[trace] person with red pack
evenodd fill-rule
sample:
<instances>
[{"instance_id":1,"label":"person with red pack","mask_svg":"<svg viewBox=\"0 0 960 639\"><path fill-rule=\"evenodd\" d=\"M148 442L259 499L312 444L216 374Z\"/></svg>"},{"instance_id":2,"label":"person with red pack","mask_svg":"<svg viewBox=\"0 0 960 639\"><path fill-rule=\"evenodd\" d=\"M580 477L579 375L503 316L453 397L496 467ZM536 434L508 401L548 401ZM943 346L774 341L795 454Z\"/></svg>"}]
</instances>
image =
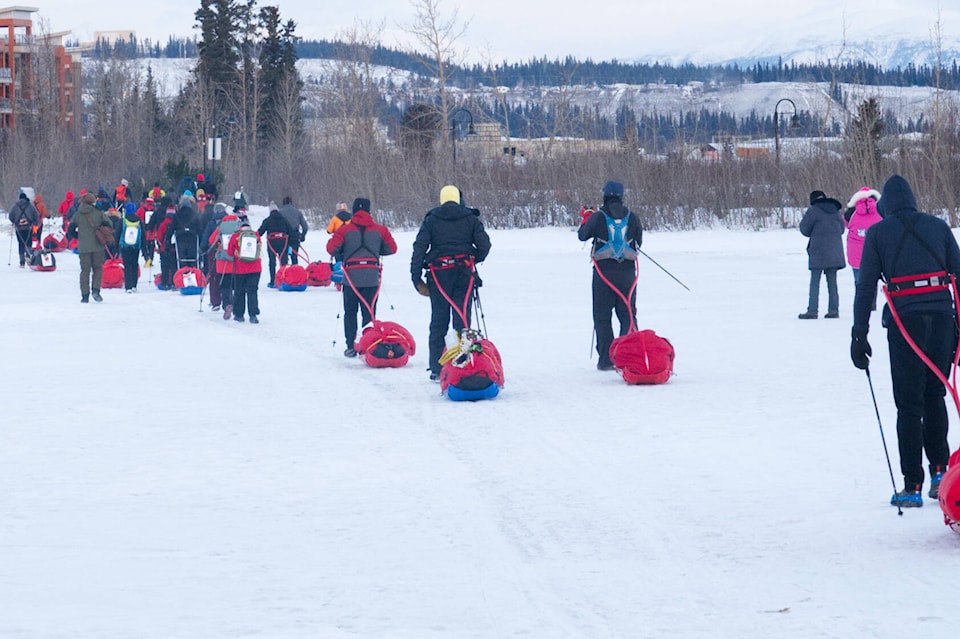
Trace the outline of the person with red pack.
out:
<instances>
[{"instance_id":1,"label":"person with red pack","mask_svg":"<svg viewBox=\"0 0 960 639\"><path fill-rule=\"evenodd\" d=\"M227 254L233 259L233 312L234 320L238 322L244 322L245 311L249 313L250 322L254 324L259 323L258 316L260 312L258 297L258 285L262 269L261 254L261 242L259 234L252 229L248 220L241 220L237 231L230 237Z\"/></svg>"}]
</instances>

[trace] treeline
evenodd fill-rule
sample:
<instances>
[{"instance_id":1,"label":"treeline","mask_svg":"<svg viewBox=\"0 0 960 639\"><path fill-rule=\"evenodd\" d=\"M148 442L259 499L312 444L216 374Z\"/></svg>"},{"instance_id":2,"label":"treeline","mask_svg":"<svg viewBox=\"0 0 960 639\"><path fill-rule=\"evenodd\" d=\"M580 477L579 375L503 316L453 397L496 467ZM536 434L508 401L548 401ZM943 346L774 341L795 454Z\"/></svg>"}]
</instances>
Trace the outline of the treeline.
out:
<instances>
[{"instance_id":1,"label":"treeline","mask_svg":"<svg viewBox=\"0 0 960 639\"><path fill-rule=\"evenodd\" d=\"M656 84L686 84L690 82L703 82L709 84L733 84L751 82L828 82L877 86L939 86L943 89L960 89L960 66L955 59L936 73L934 66L910 64L889 69L864 61L835 64L809 63L758 62L751 66L642 63L613 60L600 62L568 56L563 59L534 58L524 62L508 62L477 64L466 66L450 65L450 85L466 88L494 84L511 87L526 86L603 85L621 83L637 85ZM196 39L170 37L166 44L138 39L132 35L127 39L119 39L112 43L98 41L88 55L100 59L150 57L182 58L198 56ZM427 73L422 56L378 45L364 52L363 57L372 63L416 73ZM304 59L342 59L345 53L359 45L327 40L301 40L296 43L297 56Z\"/></svg>"}]
</instances>

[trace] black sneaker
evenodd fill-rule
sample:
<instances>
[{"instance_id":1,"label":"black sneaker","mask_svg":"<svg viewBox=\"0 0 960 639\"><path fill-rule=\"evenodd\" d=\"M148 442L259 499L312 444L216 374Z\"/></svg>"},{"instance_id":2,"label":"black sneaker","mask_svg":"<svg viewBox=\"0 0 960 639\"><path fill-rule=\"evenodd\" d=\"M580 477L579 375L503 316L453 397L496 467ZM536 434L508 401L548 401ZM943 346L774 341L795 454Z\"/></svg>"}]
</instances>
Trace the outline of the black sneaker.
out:
<instances>
[{"instance_id":1,"label":"black sneaker","mask_svg":"<svg viewBox=\"0 0 960 639\"><path fill-rule=\"evenodd\" d=\"M601 362L597 364L597 369L601 371L608 371L615 370L615 366L611 363L603 363Z\"/></svg>"},{"instance_id":2,"label":"black sneaker","mask_svg":"<svg viewBox=\"0 0 960 639\"><path fill-rule=\"evenodd\" d=\"M245 321L243 316L241 315L236 315L234 318L234 320L241 323Z\"/></svg>"},{"instance_id":3,"label":"black sneaker","mask_svg":"<svg viewBox=\"0 0 960 639\"><path fill-rule=\"evenodd\" d=\"M818 319L818 313L814 312L809 312L809 311L798 315L798 319L806 320L811 319Z\"/></svg>"},{"instance_id":4,"label":"black sneaker","mask_svg":"<svg viewBox=\"0 0 960 639\"><path fill-rule=\"evenodd\" d=\"M431 372L429 376L430 381L437 382L439 382L440 378L440 373L438 372Z\"/></svg>"},{"instance_id":5,"label":"black sneaker","mask_svg":"<svg viewBox=\"0 0 960 639\"><path fill-rule=\"evenodd\" d=\"M344 356L348 358L352 358L357 356L357 351L353 348L352 347L348 347L344 352Z\"/></svg>"},{"instance_id":6,"label":"black sneaker","mask_svg":"<svg viewBox=\"0 0 960 639\"><path fill-rule=\"evenodd\" d=\"M828 312L824 317L828 319L834 319L839 318L839 313L837 312Z\"/></svg>"},{"instance_id":7,"label":"black sneaker","mask_svg":"<svg viewBox=\"0 0 960 639\"><path fill-rule=\"evenodd\" d=\"M95 291L92 293L92 297L94 301L98 302L98 303L103 301L103 299L99 292L100 291Z\"/></svg>"},{"instance_id":8,"label":"black sneaker","mask_svg":"<svg viewBox=\"0 0 960 639\"><path fill-rule=\"evenodd\" d=\"M891 497L890 504L895 506L898 505L905 508L923 507L923 502L919 484L918 486L906 487L902 490L896 493Z\"/></svg>"},{"instance_id":9,"label":"black sneaker","mask_svg":"<svg viewBox=\"0 0 960 639\"><path fill-rule=\"evenodd\" d=\"M89 295L83 295L81 299L81 303L89 303Z\"/></svg>"},{"instance_id":10,"label":"black sneaker","mask_svg":"<svg viewBox=\"0 0 960 639\"><path fill-rule=\"evenodd\" d=\"M251 315L249 320L251 324L257 324L260 322L259 321L256 315Z\"/></svg>"}]
</instances>

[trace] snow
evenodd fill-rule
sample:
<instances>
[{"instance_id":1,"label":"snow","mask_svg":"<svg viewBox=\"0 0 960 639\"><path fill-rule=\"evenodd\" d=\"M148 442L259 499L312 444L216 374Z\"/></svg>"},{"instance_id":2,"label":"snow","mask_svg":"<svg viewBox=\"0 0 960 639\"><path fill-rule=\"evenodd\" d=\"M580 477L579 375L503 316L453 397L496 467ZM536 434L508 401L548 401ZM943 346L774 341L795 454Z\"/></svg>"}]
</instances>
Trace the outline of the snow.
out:
<instances>
[{"instance_id":1,"label":"snow","mask_svg":"<svg viewBox=\"0 0 960 639\"><path fill-rule=\"evenodd\" d=\"M507 384L498 399L472 404L446 400L425 373L428 303L414 291L407 275L413 232L396 232L400 254L386 258L379 316L410 328L421 348L406 368L376 370L344 357L339 294L329 287L288 294L260 287L261 325L226 322L194 297L156 290L143 272L138 295L106 289L103 304L79 304L77 257L62 252L51 274L0 266L0 311L7 337L0 366L5 391L0 432L0 636L40 638L218 637L541 638L730 637L954 637L958 620L953 589L960 538L945 527L935 502L897 516L867 378L848 361L852 273L841 272L841 320L798 321L807 291L806 242L795 230L647 233L643 249L692 289L688 293L646 259L640 262L639 324L669 338L677 349L676 376L662 387L627 387L615 373L597 371L591 354L590 269L587 252L569 229L490 231L494 249L482 269L481 294L489 336L503 354ZM899 488L895 417L882 330L873 318L873 384ZM314 229L305 244L313 259L324 258L325 233Z\"/></svg>"}]
</instances>

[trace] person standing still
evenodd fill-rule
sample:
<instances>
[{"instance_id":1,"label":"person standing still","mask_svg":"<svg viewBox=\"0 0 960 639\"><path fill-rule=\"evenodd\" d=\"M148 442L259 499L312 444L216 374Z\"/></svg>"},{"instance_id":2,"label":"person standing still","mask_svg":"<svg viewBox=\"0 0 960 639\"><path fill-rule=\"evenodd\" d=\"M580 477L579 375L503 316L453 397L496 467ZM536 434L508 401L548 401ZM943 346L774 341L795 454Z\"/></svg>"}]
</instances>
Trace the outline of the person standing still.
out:
<instances>
[{"instance_id":1,"label":"person standing still","mask_svg":"<svg viewBox=\"0 0 960 639\"><path fill-rule=\"evenodd\" d=\"M820 282L822 275L826 278L828 293L828 309L824 317L830 319L839 318L839 297L837 279L837 272L846 266L843 245L844 221L841 214L842 204L835 199L827 197L823 191L815 190L809 196L810 205L802 217L799 227L800 233L809 239L807 249L810 274L808 304L806 312L799 314L798 319L818 319Z\"/></svg>"}]
</instances>

